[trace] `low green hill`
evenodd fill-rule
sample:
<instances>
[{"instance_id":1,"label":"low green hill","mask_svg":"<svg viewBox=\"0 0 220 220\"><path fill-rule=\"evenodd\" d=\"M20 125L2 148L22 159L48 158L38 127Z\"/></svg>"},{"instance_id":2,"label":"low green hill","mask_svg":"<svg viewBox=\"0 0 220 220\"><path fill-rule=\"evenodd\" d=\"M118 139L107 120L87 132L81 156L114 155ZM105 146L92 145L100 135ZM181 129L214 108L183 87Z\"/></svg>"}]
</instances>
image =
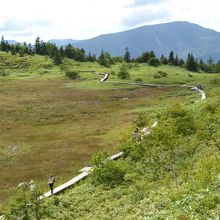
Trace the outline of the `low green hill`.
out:
<instances>
[{"instance_id":1,"label":"low green hill","mask_svg":"<svg viewBox=\"0 0 220 220\"><path fill-rule=\"evenodd\" d=\"M121 68L122 63L114 65L109 68L105 68L96 63L81 63L66 59L61 66L54 66L49 58L38 56L30 56L20 57L0 52L0 68L9 75L0 76L1 130L0 152L2 156L0 167L4 178L1 182L9 188L3 188L2 193L12 188L12 184L8 180L12 179L14 188L23 175L23 181L34 179L40 192L47 190L45 180L49 172L54 172L58 180L56 186L76 174L77 169L91 162L95 167L88 179L61 194L40 201L36 199L40 193L36 191L30 192L25 189L21 191L10 191L10 196L14 192L15 198L11 198L8 205L4 205L0 214L5 215L6 219L87 219L219 219L220 197L219 191L220 183L220 99L220 74L191 73L181 68L168 66L150 67L146 65L125 64L131 78L124 80L118 79L117 75ZM150 135L144 136L139 133L136 140L131 141L131 133L135 127L150 127L156 120L159 124L153 129ZM207 94L208 100L200 100L200 94L183 87L184 84L191 85L201 84ZM103 162L109 153L124 151L123 157L115 161ZM78 71L80 77L74 80L68 79L65 74L68 71ZM105 72L110 73L109 81L103 83L99 82ZM153 84L158 86L150 88L142 84ZM16 150L7 147L16 143ZM132 86L128 83L137 83Z\"/></svg>"}]
</instances>

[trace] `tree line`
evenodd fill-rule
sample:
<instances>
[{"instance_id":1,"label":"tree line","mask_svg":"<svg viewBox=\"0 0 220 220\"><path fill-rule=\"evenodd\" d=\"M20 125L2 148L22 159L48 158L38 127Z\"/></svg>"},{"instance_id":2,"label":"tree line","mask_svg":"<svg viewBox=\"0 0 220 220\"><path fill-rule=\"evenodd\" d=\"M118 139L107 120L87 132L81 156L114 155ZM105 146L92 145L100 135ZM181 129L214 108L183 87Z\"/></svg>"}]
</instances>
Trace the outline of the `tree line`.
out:
<instances>
[{"instance_id":1,"label":"tree line","mask_svg":"<svg viewBox=\"0 0 220 220\"><path fill-rule=\"evenodd\" d=\"M91 54L90 51L87 55L83 48L79 49L74 47L70 44L64 47L59 48L54 44L47 42L45 42L38 37L36 39L34 45L25 43L9 44L2 35L0 46L0 51L9 52L12 54L18 54L22 56L26 54L31 55L39 54L38 55L48 56L54 60L54 64L58 65L62 63L62 59L66 57L80 62L97 62L105 67L109 67L113 64L120 62L124 62L129 63L133 62L138 63L146 63L150 65L156 67L160 65L172 65L182 67L188 70L196 72L200 71L210 73L220 72L220 61L215 63L211 57L208 59L207 63L202 60L204 59L197 60L192 53L188 53L186 60L178 57L172 50L167 57L163 55L159 58L155 55L154 51L148 51L144 52L138 57L134 59L131 58L130 52L128 47L126 47L123 56L111 56L111 54L102 50L98 58L97 58L95 54Z\"/></svg>"},{"instance_id":2,"label":"tree line","mask_svg":"<svg viewBox=\"0 0 220 220\"><path fill-rule=\"evenodd\" d=\"M9 52L14 55L18 53L21 57L22 56L26 54L30 55L34 55L36 54L44 56L48 56L53 59L55 64L58 65L62 63L62 59L65 57L76 60L77 61L83 62L88 61L92 61L92 62L96 61L96 56L89 53L87 56L83 48L81 49L75 48L70 44L69 44L65 47L61 47L59 48L54 44L47 42L45 42L38 37L36 39L34 45L30 44L27 44L25 41L24 43L10 44L5 40L3 36L2 36L0 44L0 51Z\"/></svg>"}]
</instances>

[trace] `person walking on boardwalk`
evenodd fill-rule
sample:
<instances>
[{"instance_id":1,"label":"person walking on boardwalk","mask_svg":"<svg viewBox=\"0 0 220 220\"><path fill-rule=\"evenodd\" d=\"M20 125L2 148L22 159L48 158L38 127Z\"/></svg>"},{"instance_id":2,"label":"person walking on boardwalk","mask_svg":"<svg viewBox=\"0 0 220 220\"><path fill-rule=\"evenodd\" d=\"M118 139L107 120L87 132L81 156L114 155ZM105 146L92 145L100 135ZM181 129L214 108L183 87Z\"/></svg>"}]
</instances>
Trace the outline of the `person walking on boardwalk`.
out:
<instances>
[{"instance_id":1,"label":"person walking on boardwalk","mask_svg":"<svg viewBox=\"0 0 220 220\"><path fill-rule=\"evenodd\" d=\"M51 192L52 195L53 193L53 187L55 180L53 176L51 174L49 177L49 185Z\"/></svg>"},{"instance_id":2,"label":"person walking on boardwalk","mask_svg":"<svg viewBox=\"0 0 220 220\"><path fill-rule=\"evenodd\" d=\"M137 126L135 130L132 134L132 140L135 141L136 140L139 129Z\"/></svg>"}]
</instances>

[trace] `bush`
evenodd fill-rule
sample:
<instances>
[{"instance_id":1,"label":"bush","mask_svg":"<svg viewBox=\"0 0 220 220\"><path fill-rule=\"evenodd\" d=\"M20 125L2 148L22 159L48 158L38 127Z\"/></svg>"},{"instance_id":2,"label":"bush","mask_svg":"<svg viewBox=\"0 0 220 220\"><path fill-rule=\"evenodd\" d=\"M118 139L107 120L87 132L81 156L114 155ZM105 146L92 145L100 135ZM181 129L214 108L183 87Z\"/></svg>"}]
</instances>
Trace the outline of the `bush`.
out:
<instances>
[{"instance_id":1,"label":"bush","mask_svg":"<svg viewBox=\"0 0 220 220\"><path fill-rule=\"evenodd\" d=\"M196 127L194 118L192 113L180 105L176 105L175 107L169 110L168 109L167 115L172 118L175 119L175 124L176 130L178 134L182 134L184 136L194 134L196 131Z\"/></svg>"},{"instance_id":2,"label":"bush","mask_svg":"<svg viewBox=\"0 0 220 220\"><path fill-rule=\"evenodd\" d=\"M215 78L211 80L210 83L216 85L220 85L220 78Z\"/></svg>"},{"instance_id":3,"label":"bush","mask_svg":"<svg viewBox=\"0 0 220 220\"><path fill-rule=\"evenodd\" d=\"M6 72L2 69L0 69L0 76L8 76L10 74Z\"/></svg>"},{"instance_id":4,"label":"bush","mask_svg":"<svg viewBox=\"0 0 220 220\"><path fill-rule=\"evenodd\" d=\"M157 73L156 73L152 76L155 78L161 78L161 75Z\"/></svg>"},{"instance_id":5,"label":"bush","mask_svg":"<svg viewBox=\"0 0 220 220\"><path fill-rule=\"evenodd\" d=\"M121 79L129 79L130 78L130 74L129 73L125 68L121 68L121 69L118 74L118 78Z\"/></svg>"},{"instance_id":6,"label":"bush","mask_svg":"<svg viewBox=\"0 0 220 220\"><path fill-rule=\"evenodd\" d=\"M160 65L160 62L157 58L153 57L151 58L150 59L148 62L149 65L152 66L156 67Z\"/></svg>"},{"instance_id":7,"label":"bush","mask_svg":"<svg viewBox=\"0 0 220 220\"><path fill-rule=\"evenodd\" d=\"M205 107L205 111L212 113L210 114L215 114L217 111L219 107L219 104L217 102L213 101L211 102L209 102Z\"/></svg>"},{"instance_id":8,"label":"bush","mask_svg":"<svg viewBox=\"0 0 220 220\"><path fill-rule=\"evenodd\" d=\"M10 212L8 216L10 218L3 218L6 219L21 219L25 220L34 219L43 219L43 218L45 214L44 210L45 206L44 205L43 200L39 200L39 196L42 195L33 181L29 182L31 183L24 182L19 184L16 190L15 196L14 197L11 203Z\"/></svg>"},{"instance_id":9,"label":"bush","mask_svg":"<svg viewBox=\"0 0 220 220\"><path fill-rule=\"evenodd\" d=\"M79 72L77 71L69 71L67 72L66 73L66 77L70 78L71 79L76 79L80 77Z\"/></svg>"},{"instance_id":10,"label":"bush","mask_svg":"<svg viewBox=\"0 0 220 220\"><path fill-rule=\"evenodd\" d=\"M149 120L149 119L146 113L144 112L140 112L138 115L137 119L136 119L135 123L137 127L142 127L146 125Z\"/></svg>"},{"instance_id":11,"label":"bush","mask_svg":"<svg viewBox=\"0 0 220 220\"><path fill-rule=\"evenodd\" d=\"M143 81L142 78L136 78L135 81L138 82L142 82Z\"/></svg>"},{"instance_id":12,"label":"bush","mask_svg":"<svg viewBox=\"0 0 220 220\"><path fill-rule=\"evenodd\" d=\"M120 161L105 161L105 163L98 167L96 167L92 173L91 177L92 179L92 183L96 185L102 184L104 186L108 188L112 188L118 185L124 181L124 177L126 173L126 171L123 165Z\"/></svg>"},{"instance_id":13,"label":"bush","mask_svg":"<svg viewBox=\"0 0 220 220\"><path fill-rule=\"evenodd\" d=\"M168 74L166 72L162 71L158 71L159 74L163 77L167 77Z\"/></svg>"},{"instance_id":14,"label":"bush","mask_svg":"<svg viewBox=\"0 0 220 220\"><path fill-rule=\"evenodd\" d=\"M189 73L188 76L188 77L192 78L193 76L193 75Z\"/></svg>"},{"instance_id":15,"label":"bush","mask_svg":"<svg viewBox=\"0 0 220 220\"><path fill-rule=\"evenodd\" d=\"M110 75L111 73L111 75L115 75L115 71L111 71Z\"/></svg>"}]
</instances>

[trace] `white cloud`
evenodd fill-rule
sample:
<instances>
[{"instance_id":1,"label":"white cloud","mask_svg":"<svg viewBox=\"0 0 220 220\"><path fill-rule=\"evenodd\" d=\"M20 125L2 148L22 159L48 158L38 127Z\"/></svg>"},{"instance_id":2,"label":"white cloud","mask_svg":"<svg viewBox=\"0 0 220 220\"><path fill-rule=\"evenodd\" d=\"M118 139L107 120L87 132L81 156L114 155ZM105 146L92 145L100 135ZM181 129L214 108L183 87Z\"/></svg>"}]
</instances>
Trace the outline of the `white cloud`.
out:
<instances>
[{"instance_id":1,"label":"white cloud","mask_svg":"<svg viewBox=\"0 0 220 220\"><path fill-rule=\"evenodd\" d=\"M211 0L207 1L203 0L142 0L64 0L60 1L48 0L9 0L1 2L0 17L0 35L4 35L6 39L13 39L21 41L33 42L38 35L45 40L53 38L63 38L84 39L93 37L101 34L115 32L139 26L145 24L152 24L171 21L184 20L199 24L203 26L215 29L220 31L220 17L218 11L220 4L220 0Z\"/></svg>"}]
</instances>

